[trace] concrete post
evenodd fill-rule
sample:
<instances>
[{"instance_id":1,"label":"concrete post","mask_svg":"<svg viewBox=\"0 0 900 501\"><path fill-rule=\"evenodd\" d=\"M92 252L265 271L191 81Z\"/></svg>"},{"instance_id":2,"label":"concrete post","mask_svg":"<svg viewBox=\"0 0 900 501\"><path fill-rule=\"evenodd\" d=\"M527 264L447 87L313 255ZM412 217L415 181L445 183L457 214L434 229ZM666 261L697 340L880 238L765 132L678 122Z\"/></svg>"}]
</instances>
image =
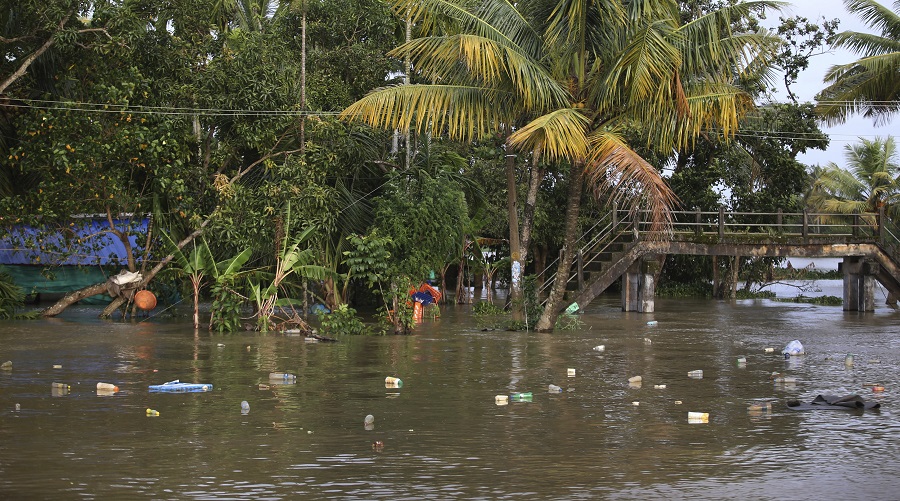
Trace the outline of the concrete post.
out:
<instances>
[{"instance_id":1,"label":"concrete post","mask_svg":"<svg viewBox=\"0 0 900 501\"><path fill-rule=\"evenodd\" d=\"M655 309L655 276L659 263L654 256L647 256L642 260L637 261L631 265L622 277L622 311L635 311L643 313L652 313Z\"/></svg>"},{"instance_id":2,"label":"concrete post","mask_svg":"<svg viewBox=\"0 0 900 501\"><path fill-rule=\"evenodd\" d=\"M875 275L877 271L877 263L866 260L859 256L846 256L840 266L840 269L843 273L843 311L855 311L870 312L874 311Z\"/></svg>"}]
</instances>

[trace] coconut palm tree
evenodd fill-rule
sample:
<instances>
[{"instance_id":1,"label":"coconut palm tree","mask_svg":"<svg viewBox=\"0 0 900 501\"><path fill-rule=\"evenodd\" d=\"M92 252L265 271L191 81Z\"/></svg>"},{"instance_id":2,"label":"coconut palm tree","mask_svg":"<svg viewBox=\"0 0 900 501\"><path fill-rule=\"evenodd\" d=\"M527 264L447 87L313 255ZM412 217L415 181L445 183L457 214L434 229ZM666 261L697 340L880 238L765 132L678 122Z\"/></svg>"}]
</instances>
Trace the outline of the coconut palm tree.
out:
<instances>
[{"instance_id":1,"label":"coconut palm tree","mask_svg":"<svg viewBox=\"0 0 900 501\"><path fill-rule=\"evenodd\" d=\"M526 152L569 172L570 181L566 217L564 252L554 286L537 330L552 330L564 293L565 281L573 260L580 200L585 182L621 205L649 210L651 226L658 230L667 228L676 199L657 169L637 154L625 135L639 130L641 144L666 152L689 146L701 134L730 136L736 129L739 118L752 107L752 99L732 82L765 68L774 40L764 32L733 33L733 20L744 18L755 9L775 7L773 2L739 2L683 23L677 0L626 2L611 0L540 0L527 4L526 12L503 0L483 0L476 3L448 0L394 0L397 11L409 14L424 35L396 48L394 56L408 55L418 76L428 83L380 88L347 108L343 115L384 129L414 128L468 142L503 129L508 133L507 148Z\"/></svg>"},{"instance_id":2,"label":"coconut palm tree","mask_svg":"<svg viewBox=\"0 0 900 501\"><path fill-rule=\"evenodd\" d=\"M817 110L829 125L843 123L851 114L860 113L878 123L886 123L900 108L900 1L895 1L893 11L872 0L844 0L844 4L849 12L860 17L871 28L880 34L845 31L838 35L834 46L847 49L861 56L859 60L846 64L832 66L824 77L824 82L829 85L817 96L818 103Z\"/></svg>"},{"instance_id":3,"label":"coconut palm tree","mask_svg":"<svg viewBox=\"0 0 900 501\"><path fill-rule=\"evenodd\" d=\"M846 170L831 162L823 169L815 181L808 203L813 209L844 214L867 213L878 213L880 209L885 209L885 214L895 220L900 216L900 159L894 139L890 137L871 140L861 139L859 144L845 146Z\"/></svg>"}]
</instances>

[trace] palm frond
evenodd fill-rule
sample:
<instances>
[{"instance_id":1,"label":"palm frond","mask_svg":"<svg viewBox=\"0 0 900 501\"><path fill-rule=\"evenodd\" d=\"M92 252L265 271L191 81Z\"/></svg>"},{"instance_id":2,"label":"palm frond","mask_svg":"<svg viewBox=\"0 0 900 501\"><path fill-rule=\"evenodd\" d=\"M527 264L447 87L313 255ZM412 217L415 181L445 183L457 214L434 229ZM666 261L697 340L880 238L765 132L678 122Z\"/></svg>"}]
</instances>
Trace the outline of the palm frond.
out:
<instances>
[{"instance_id":1,"label":"palm frond","mask_svg":"<svg viewBox=\"0 0 900 501\"><path fill-rule=\"evenodd\" d=\"M563 108L541 116L533 120L513 133L509 138L509 144L521 150L532 151L540 157L552 162L563 159L584 159L589 149L586 130L590 120L577 110L569 108Z\"/></svg>"},{"instance_id":2,"label":"palm frond","mask_svg":"<svg viewBox=\"0 0 900 501\"><path fill-rule=\"evenodd\" d=\"M606 196L610 204L614 202L636 214L638 210L645 208L651 231L658 232L670 228L673 220L672 212L678 203L677 197L662 177L657 169L645 160L631 148L623 137L614 131L608 130L599 130L590 137L592 147L585 169L586 177L598 196Z\"/></svg>"},{"instance_id":3,"label":"palm frond","mask_svg":"<svg viewBox=\"0 0 900 501\"><path fill-rule=\"evenodd\" d=\"M490 88L466 86L415 84L386 87L377 89L346 108L341 114L342 119L358 120L373 127L394 130L414 129L435 135L446 135L452 139L467 141L484 137L503 123L511 123L516 116L508 111L516 107L510 105L513 97L509 93Z\"/></svg>"}]
</instances>

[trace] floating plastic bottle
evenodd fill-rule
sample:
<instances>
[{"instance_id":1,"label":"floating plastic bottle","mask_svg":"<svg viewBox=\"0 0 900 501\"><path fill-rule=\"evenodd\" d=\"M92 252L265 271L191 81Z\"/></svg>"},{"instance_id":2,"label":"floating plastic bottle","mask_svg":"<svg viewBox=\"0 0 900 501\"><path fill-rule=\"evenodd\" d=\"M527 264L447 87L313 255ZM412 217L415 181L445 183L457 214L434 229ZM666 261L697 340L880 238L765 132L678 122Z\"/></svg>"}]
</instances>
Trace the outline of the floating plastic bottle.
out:
<instances>
[{"instance_id":1,"label":"floating plastic bottle","mask_svg":"<svg viewBox=\"0 0 900 501\"><path fill-rule=\"evenodd\" d=\"M772 410L772 402L758 402L760 403L755 403L748 406L748 411L752 413L771 412Z\"/></svg>"},{"instance_id":2,"label":"floating plastic bottle","mask_svg":"<svg viewBox=\"0 0 900 501\"><path fill-rule=\"evenodd\" d=\"M767 353L772 353L774 352L774 348L770 347L767 347L763 350Z\"/></svg>"},{"instance_id":3,"label":"floating plastic bottle","mask_svg":"<svg viewBox=\"0 0 900 501\"><path fill-rule=\"evenodd\" d=\"M737 361L738 366L742 366L746 365L747 361L745 357L739 357L738 356Z\"/></svg>"},{"instance_id":4,"label":"floating plastic bottle","mask_svg":"<svg viewBox=\"0 0 900 501\"><path fill-rule=\"evenodd\" d=\"M523 401L532 401L533 397L532 392L521 392L519 393L514 393L510 395L510 400L522 402Z\"/></svg>"},{"instance_id":5,"label":"floating plastic bottle","mask_svg":"<svg viewBox=\"0 0 900 501\"><path fill-rule=\"evenodd\" d=\"M551 393L559 393L563 391L561 387L553 384L549 384L548 387L548 391Z\"/></svg>"},{"instance_id":6,"label":"floating plastic bottle","mask_svg":"<svg viewBox=\"0 0 900 501\"><path fill-rule=\"evenodd\" d=\"M605 351L605 345L598 345L593 348L594 351L602 352Z\"/></svg>"},{"instance_id":7,"label":"floating plastic bottle","mask_svg":"<svg viewBox=\"0 0 900 501\"><path fill-rule=\"evenodd\" d=\"M854 358L853 354L847 354L845 358L845 366L850 367L852 367L854 362Z\"/></svg>"},{"instance_id":8,"label":"floating plastic bottle","mask_svg":"<svg viewBox=\"0 0 900 501\"><path fill-rule=\"evenodd\" d=\"M667 387L667 385L663 384L656 384L655 386L654 384L654 389L666 389Z\"/></svg>"},{"instance_id":9,"label":"floating plastic bottle","mask_svg":"<svg viewBox=\"0 0 900 501\"><path fill-rule=\"evenodd\" d=\"M289 382L295 382L298 376L288 373L271 372L273 373L269 373L269 380L272 382L278 381Z\"/></svg>"},{"instance_id":10,"label":"floating plastic bottle","mask_svg":"<svg viewBox=\"0 0 900 501\"><path fill-rule=\"evenodd\" d=\"M688 412L688 423L708 423L709 419L709 413L699 412Z\"/></svg>"},{"instance_id":11,"label":"floating plastic bottle","mask_svg":"<svg viewBox=\"0 0 900 501\"><path fill-rule=\"evenodd\" d=\"M370 414L365 416L364 421L364 429L368 431L374 430L374 421L375 419L373 415Z\"/></svg>"},{"instance_id":12,"label":"floating plastic bottle","mask_svg":"<svg viewBox=\"0 0 900 501\"><path fill-rule=\"evenodd\" d=\"M397 388L402 387L403 383L402 379L395 377L389 376L385 378L385 383L386 387L392 387Z\"/></svg>"},{"instance_id":13,"label":"floating plastic bottle","mask_svg":"<svg viewBox=\"0 0 900 501\"><path fill-rule=\"evenodd\" d=\"M688 377L696 379L702 379L703 377L703 371L701 370L693 370L688 372Z\"/></svg>"},{"instance_id":14,"label":"floating plastic bottle","mask_svg":"<svg viewBox=\"0 0 900 501\"><path fill-rule=\"evenodd\" d=\"M250 406L248 402L246 401L242 401L240 405L241 405L241 413L244 414L248 414L250 410Z\"/></svg>"},{"instance_id":15,"label":"floating plastic bottle","mask_svg":"<svg viewBox=\"0 0 900 501\"><path fill-rule=\"evenodd\" d=\"M118 392L119 390L118 386L110 383L98 382L96 388L98 392Z\"/></svg>"},{"instance_id":16,"label":"floating plastic bottle","mask_svg":"<svg viewBox=\"0 0 900 501\"><path fill-rule=\"evenodd\" d=\"M160 412L156 410L148 408L146 410L146 416L151 417L156 417L160 416Z\"/></svg>"},{"instance_id":17,"label":"floating plastic bottle","mask_svg":"<svg viewBox=\"0 0 900 501\"><path fill-rule=\"evenodd\" d=\"M654 326L658 324L658 321L654 320L650 320L652 321L648 321L647 324L649 326Z\"/></svg>"}]
</instances>

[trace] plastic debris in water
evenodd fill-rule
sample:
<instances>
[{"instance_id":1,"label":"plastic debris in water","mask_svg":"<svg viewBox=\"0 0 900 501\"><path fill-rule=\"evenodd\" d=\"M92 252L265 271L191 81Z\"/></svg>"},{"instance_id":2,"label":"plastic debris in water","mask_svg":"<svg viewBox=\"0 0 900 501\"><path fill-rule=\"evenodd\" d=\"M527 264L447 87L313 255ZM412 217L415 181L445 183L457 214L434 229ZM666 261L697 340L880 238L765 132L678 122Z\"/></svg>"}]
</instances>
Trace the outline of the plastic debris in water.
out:
<instances>
[{"instance_id":1,"label":"plastic debris in water","mask_svg":"<svg viewBox=\"0 0 900 501\"><path fill-rule=\"evenodd\" d=\"M605 351L605 345L598 345L593 348L594 351L602 352Z\"/></svg>"},{"instance_id":2,"label":"plastic debris in water","mask_svg":"<svg viewBox=\"0 0 900 501\"><path fill-rule=\"evenodd\" d=\"M13 366L13 362L11 361L6 361L1 364L0 365L0 369L5 370L12 370Z\"/></svg>"},{"instance_id":3,"label":"plastic debris in water","mask_svg":"<svg viewBox=\"0 0 900 501\"><path fill-rule=\"evenodd\" d=\"M650 320L652 321L648 321L647 324L649 326L654 326L658 324L658 321L654 320Z\"/></svg>"},{"instance_id":4,"label":"plastic debris in water","mask_svg":"<svg viewBox=\"0 0 900 501\"><path fill-rule=\"evenodd\" d=\"M509 401L509 396L507 395L496 395L495 398L495 404L499 406L506 405L508 405Z\"/></svg>"},{"instance_id":5,"label":"plastic debris in water","mask_svg":"<svg viewBox=\"0 0 900 501\"><path fill-rule=\"evenodd\" d=\"M147 408L145 412L147 417L156 417L160 416L160 412L156 410L148 408Z\"/></svg>"},{"instance_id":6,"label":"plastic debris in water","mask_svg":"<svg viewBox=\"0 0 900 501\"><path fill-rule=\"evenodd\" d=\"M699 412L688 412L688 422L694 424L705 423L709 423L709 413Z\"/></svg>"},{"instance_id":7,"label":"plastic debris in water","mask_svg":"<svg viewBox=\"0 0 900 501\"><path fill-rule=\"evenodd\" d=\"M688 372L688 377L696 379L702 379L703 377L703 371L701 370L693 370Z\"/></svg>"},{"instance_id":8,"label":"plastic debris in water","mask_svg":"<svg viewBox=\"0 0 900 501\"><path fill-rule=\"evenodd\" d=\"M553 384L549 384L548 387L548 391L552 393L559 393L563 391L561 387Z\"/></svg>"},{"instance_id":9,"label":"plastic debris in water","mask_svg":"<svg viewBox=\"0 0 900 501\"><path fill-rule=\"evenodd\" d=\"M244 414L248 414L250 410L250 406L248 402L246 401L242 401L240 405L241 405L241 413Z\"/></svg>"}]
</instances>

